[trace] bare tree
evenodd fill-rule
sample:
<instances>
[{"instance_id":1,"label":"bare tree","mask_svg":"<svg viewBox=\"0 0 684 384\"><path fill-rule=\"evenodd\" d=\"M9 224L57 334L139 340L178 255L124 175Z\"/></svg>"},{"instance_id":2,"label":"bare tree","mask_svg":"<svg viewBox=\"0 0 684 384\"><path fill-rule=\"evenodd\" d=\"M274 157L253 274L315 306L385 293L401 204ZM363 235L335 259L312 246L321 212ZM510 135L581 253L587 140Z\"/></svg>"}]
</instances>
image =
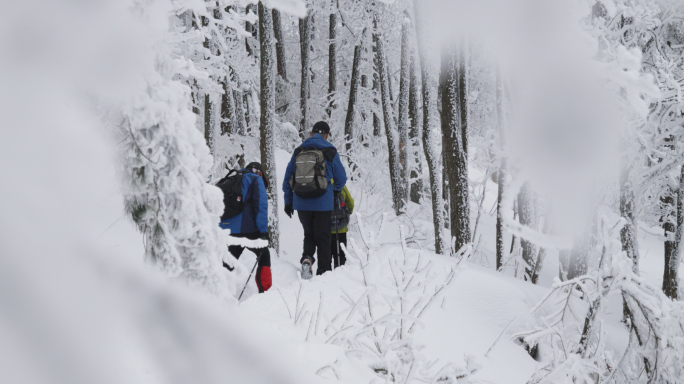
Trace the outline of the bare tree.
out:
<instances>
[{"instance_id":1,"label":"bare tree","mask_svg":"<svg viewBox=\"0 0 684 384\"><path fill-rule=\"evenodd\" d=\"M468 180L467 155L463 140L466 121L463 104L467 103L463 89L465 73L464 57L462 47L449 46L443 50L442 63L442 126L444 165L445 173L449 187L449 206L451 235L455 240L454 252L470 242L470 214Z\"/></svg>"},{"instance_id":2,"label":"bare tree","mask_svg":"<svg viewBox=\"0 0 684 384\"><path fill-rule=\"evenodd\" d=\"M664 293L673 300L679 300L678 283L678 273L681 257L682 232L684 228L684 166L681 166L680 174L679 187L677 191L676 214L676 230L674 242L670 247L675 249L668 249L668 245L666 241L665 263L662 289Z\"/></svg>"},{"instance_id":3,"label":"bare tree","mask_svg":"<svg viewBox=\"0 0 684 384\"><path fill-rule=\"evenodd\" d=\"M228 134L232 134L236 133L236 114L232 89L229 85L228 79L225 77L222 81L223 93L221 96L221 121L220 125L221 129L221 135Z\"/></svg>"},{"instance_id":4,"label":"bare tree","mask_svg":"<svg viewBox=\"0 0 684 384\"><path fill-rule=\"evenodd\" d=\"M328 99L328 104L326 110L328 117L331 117L336 89L337 77L336 45L337 25L337 15L336 4L337 0L332 0L332 5L331 12L329 16L329 57L328 64L329 76Z\"/></svg>"},{"instance_id":5,"label":"bare tree","mask_svg":"<svg viewBox=\"0 0 684 384\"><path fill-rule=\"evenodd\" d=\"M272 9L272 17L275 37L276 41L275 46L276 50L277 66L278 75L285 81L288 82L286 63L286 57L284 41L280 11L276 9Z\"/></svg>"},{"instance_id":6,"label":"bare tree","mask_svg":"<svg viewBox=\"0 0 684 384\"><path fill-rule=\"evenodd\" d=\"M414 8L420 60L423 104L423 130L422 134L424 151L428 166L432 200L433 221L435 236L435 252L439 254L443 254L446 248L442 234L442 230L444 227L444 218L442 208L443 203L442 198L440 175L440 171L438 167L438 156L432 137L432 130L437 127L437 106L435 82L430 69L430 59L428 44L428 37L424 30L423 25L426 21L420 13L421 9L415 0L414 1Z\"/></svg>"},{"instance_id":7,"label":"bare tree","mask_svg":"<svg viewBox=\"0 0 684 384\"><path fill-rule=\"evenodd\" d=\"M301 58L301 71L300 94L300 115L301 113L299 132L301 138L305 140L305 134L309 128L308 113L308 101L310 90L310 59L311 31L313 22L313 18L310 9L309 12L305 18L299 19L300 46Z\"/></svg>"},{"instance_id":8,"label":"bare tree","mask_svg":"<svg viewBox=\"0 0 684 384\"><path fill-rule=\"evenodd\" d=\"M496 246L496 269L499 270L502 268L505 251L503 232L503 206L502 202L504 193L506 187L507 167L507 158L505 150L505 129L506 114L504 92L504 85L500 70L497 70L496 81L496 94L497 112L499 135L499 142L501 151L500 162L500 166L497 175L497 185L498 189L497 200Z\"/></svg>"},{"instance_id":9,"label":"bare tree","mask_svg":"<svg viewBox=\"0 0 684 384\"><path fill-rule=\"evenodd\" d=\"M260 105L261 109L260 128L261 161L268 178L268 193L270 213L269 218L269 245L279 254L278 208L276 171L274 134L275 114L275 80L273 50L273 27L270 12L261 1L258 3L259 19L260 54Z\"/></svg>"},{"instance_id":10,"label":"bare tree","mask_svg":"<svg viewBox=\"0 0 684 384\"><path fill-rule=\"evenodd\" d=\"M409 176L410 190L410 200L415 203L420 203L421 193L423 188L421 176L422 174L422 164L420 152L420 124L422 116L422 111L419 98L420 96L418 86L418 69L415 63L416 57L414 49L411 49L410 58L409 104L408 111L410 124L409 135L410 147L409 156L410 172Z\"/></svg>"},{"instance_id":11,"label":"bare tree","mask_svg":"<svg viewBox=\"0 0 684 384\"><path fill-rule=\"evenodd\" d=\"M402 170L401 181L403 194L408 190L409 168L408 158L409 142L408 130L409 122L409 104L410 72L410 59L411 51L409 37L410 22L406 18L402 24L401 43L400 74L400 85L398 107L399 160ZM402 197L405 201L408 196Z\"/></svg>"},{"instance_id":12,"label":"bare tree","mask_svg":"<svg viewBox=\"0 0 684 384\"><path fill-rule=\"evenodd\" d=\"M396 137L396 129L394 121L393 110L390 98L388 74L386 64L386 59L384 55L384 43L382 35L375 33L374 38L376 49L376 54L377 66L379 74L379 83L381 94L382 106L389 156L389 163L392 192L395 213L398 215L405 213L406 195L404 185L404 176L399 157L398 145Z\"/></svg>"},{"instance_id":13,"label":"bare tree","mask_svg":"<svg viewBox=\"0 0 684 384\"><path fill-rule=\"evenodd\" d=\"M362 46L362 40L360 40L355 47L350 84L349 99L347 112L345 122L345 149L347 153L350 153L352 149L352 144L354 137L355 111L358 98L358 91L360 76L360 66ZM365 28L362 34L365 34Z\"/></svg>"}]
</instances>

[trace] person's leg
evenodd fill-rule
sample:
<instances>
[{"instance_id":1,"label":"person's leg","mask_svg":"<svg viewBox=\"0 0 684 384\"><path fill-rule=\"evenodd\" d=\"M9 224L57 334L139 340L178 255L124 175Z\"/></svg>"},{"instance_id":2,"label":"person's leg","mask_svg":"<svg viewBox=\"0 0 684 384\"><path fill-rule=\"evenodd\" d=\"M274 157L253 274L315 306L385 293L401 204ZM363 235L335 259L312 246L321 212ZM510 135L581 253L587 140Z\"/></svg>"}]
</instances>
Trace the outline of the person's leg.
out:
<instances>
[{"instance_id":1,"label":"person's leg","mask_svg":"<svg viewBox=\"0 0 684 384\"><path fill-rule=\"evenodd\" d=\"M347 244L347 234L346 232L344 233L339 233L339 242L340 246L339 255L339 261L340 265L345 265L346 263L346 254L345 256L344 249L346 248ZM344 248L341 246L344 245Z\"/></svg>"},{"instance_id":2,"label":"person's leg","mask_svg":"<svg viewBox=\"0 0 684 384\"><path fill-rule=\"evenodd\" d=\"M305 259L309 259L313 265L315 261L314 255L316 251L316 244L314 236L314 211L297 211L299 219L302 225L304 230L303 249L303 254L300 263Z\"/></svg>"},{"instance_id":3,"label":"person's leg","mask_svg":"<svg viewBox=\"0 0 684 384\"><path fill-rule=\"evenodd\" d=\"M228 249L231 254L237 259L239 259L241 255L244 250L244 247L232 245L227 247L229 248ZM234 268L230 267L227 263L223 262L223 267L224 267L230 271L234 271Z\"/></svg>"},{"instance_id":4,"label":"person's leg","mask_svg":"<svg viewBox=\"0 0 684 384\"><path fill-rule=\"evenodd\" d=\"M331 263L332 263L331 252L331 211L316 211L314 217L313 223L314 231L314 237L317 249L318 262L317 275L320 275L328 271L332 270Z\"/></svg>"},{"instance_id":5,"label":"person's leg","mask_svg":"<svg viewBox=\"0 0 684 384\"><path fill-rule=\"evenodd\" d=\"M247 248L256 255L258 261L255 279L259 293L262 293L268 290L272 285L271 263L270 256L270 250L267 248ZM247 235L247 239L254 240L261 238L259 233L257 233Z\"/></svg>"}]
</instances>

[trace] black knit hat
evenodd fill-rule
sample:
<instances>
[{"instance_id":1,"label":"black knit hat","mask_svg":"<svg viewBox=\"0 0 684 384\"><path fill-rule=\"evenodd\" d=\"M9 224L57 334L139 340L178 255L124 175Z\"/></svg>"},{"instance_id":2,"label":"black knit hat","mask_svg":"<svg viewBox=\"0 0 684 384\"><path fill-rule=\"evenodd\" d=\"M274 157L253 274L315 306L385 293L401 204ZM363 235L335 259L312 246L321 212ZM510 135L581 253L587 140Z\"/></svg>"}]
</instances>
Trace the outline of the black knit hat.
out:
<instances>
[{"instance_id":1,"label":"black knit hat","mask_svg":"<svg viewBox=\"0 0 684 384\"><path fill-rule=\"evenodd\" d=\"M253 168L258 170L262 172L263 174L263 169L262 165L258 162L250 162L246 167L247 169L251 169Z\"/></svg>"},{"instance_id":2,"label":"black knit hat","mask_svg":"<svg viewBox=\"0 0 684 384\"><path fill-rule=\"evenodd\" d=\"M320 121L316 123L315 123L312 130L313 133L328 134L330 134L330 129L329 125L325 122L324 121Z\"/></svg>"},{"instance_id":3,"label":"black knit hat","mask_svg":"<svg viewBox=\"0 0 684 384\"><path fill-rule=\"evenodd\" d=\"M252 170L253 169L257 169L255 170L259 171L260 175L262 178L267 189L269 185L268 182L268 178L267 178L262 166L261 163L257 162L250 162L246 167L246 169Z\"/></svg>"}]
</instances>

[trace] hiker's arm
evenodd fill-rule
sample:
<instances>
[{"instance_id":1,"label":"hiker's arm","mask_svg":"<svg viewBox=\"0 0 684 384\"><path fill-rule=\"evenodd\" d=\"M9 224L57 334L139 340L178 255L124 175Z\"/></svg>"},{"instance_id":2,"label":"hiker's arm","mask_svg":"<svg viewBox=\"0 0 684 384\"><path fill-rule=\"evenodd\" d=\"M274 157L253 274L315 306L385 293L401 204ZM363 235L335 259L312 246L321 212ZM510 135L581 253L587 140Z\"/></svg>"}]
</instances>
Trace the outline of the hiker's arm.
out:
<instances>
[{"instance_id":1,"label":"hiker's arm","mask_svg":"<svg viewBox=\"0 0 684 384\"><path fill-rule=\"evenodd\" d=\"M334 191L341 191L345 185L347 180L346 172L340 158L339 154L335 154L335 156L333 159L333 178L334 182L333 187Z\"/></svg>"},{"instance_id":2,"label":"hiker's arm","mask_svg":"<svg viewBox=\"0 0 684 384\"><path fill-rule=\"evenodd\" d=\"M293 201L293 192L289 182L294 172L294 153L286 169L285 176L283 181L282 190L284 194L284 201L285 205L291 205Z\"/></svg>"},{"instance_id":3,"label":"hiker's arm","mask_svg":"<svg viewBox=\"0 0 684 384\"><path fill-rule=\"evenodd\" d=\"M261 233L268 233L268 197L264 182L261 177L256 177L255 181L257 184L255 189L254 187L254 194L252 197L252 202L257 208L256 221L257 227Z\"/></svg>"}]
</instances>

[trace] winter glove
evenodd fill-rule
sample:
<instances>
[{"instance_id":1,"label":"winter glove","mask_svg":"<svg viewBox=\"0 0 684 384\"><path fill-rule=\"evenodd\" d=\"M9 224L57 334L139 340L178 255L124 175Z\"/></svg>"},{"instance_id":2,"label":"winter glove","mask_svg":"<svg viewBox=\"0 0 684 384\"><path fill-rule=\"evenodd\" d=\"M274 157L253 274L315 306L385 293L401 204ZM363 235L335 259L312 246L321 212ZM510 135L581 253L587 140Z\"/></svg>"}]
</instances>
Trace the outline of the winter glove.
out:
<instances>
[{"instance_id":1,"label":"winter glove","mask_svg":"<svg viewBox=\"0 0 684 384\"><path fill-rule=\"evenodd\" d=\"M291 204L287 204L284 209L285 213L289 216L288 217L292 218L292 216L294 212L293 208Z\"/></svg>"},{"instance_id":2,"label":"winter glove","mask_svg":"<svg viewBox=\"0 0 684 384\"><path fill-rule=\"evenodd\" d=\"M268 233L261 233L260 238L260 239L265 240L269 240L269 236Z\"/></svg>"}]
</instances>

